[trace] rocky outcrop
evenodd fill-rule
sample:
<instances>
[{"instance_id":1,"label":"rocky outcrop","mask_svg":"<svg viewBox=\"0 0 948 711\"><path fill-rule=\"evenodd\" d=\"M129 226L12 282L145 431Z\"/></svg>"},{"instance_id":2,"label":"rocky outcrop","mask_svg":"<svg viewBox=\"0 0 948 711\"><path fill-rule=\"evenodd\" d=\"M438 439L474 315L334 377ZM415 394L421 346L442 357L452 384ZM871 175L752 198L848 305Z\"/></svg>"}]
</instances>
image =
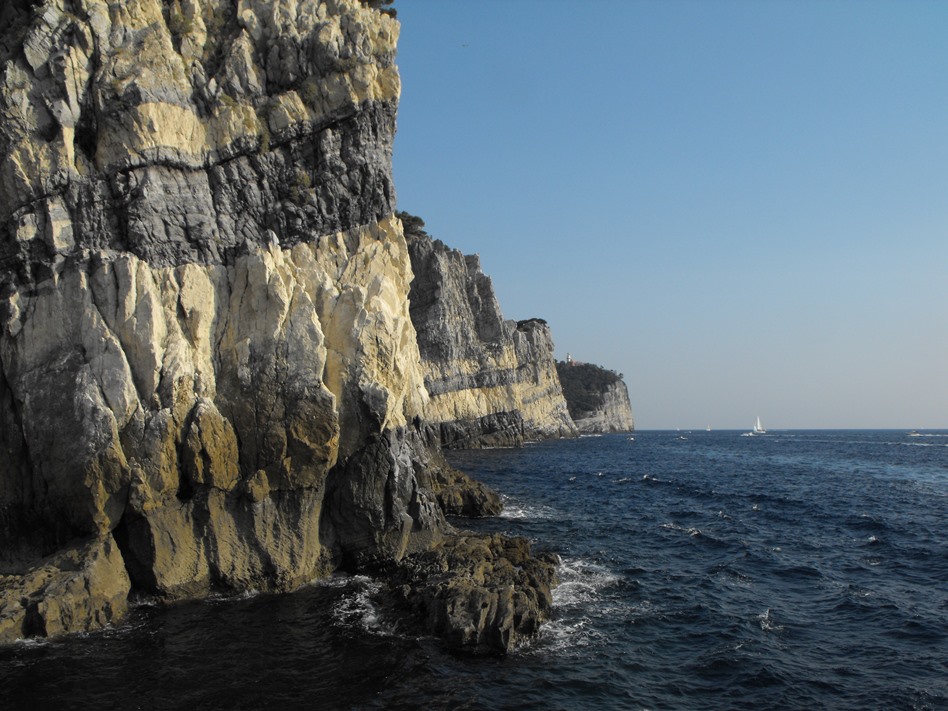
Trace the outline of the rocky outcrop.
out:
<instances>
[{"instance_id":1,"label":"rocky outcrop","mask_svg":"<svg viewBox=\"0 0 948 711\"><path fill-rule=\"evenodd\" d=\"M570 415L581 433L595 433L628 432L634 430L634 422L627 388L621 375L596 365L569 360L556 362L557 370L569 410Z\"/></svg>"},{"instance_id":2,"label":"rocky outcrop","mask_svg":"<svg viewBox=\"0 0 948 711\"><path fill-rule=\"evenodd\" d=\"M21 574L0 575L0 641L7 641L23 636L53 636L69 633L91 631L121 619L126 612L129 581L120 552L110 535L79 543L35 563Z\"/></svg>"},{"instance_id":3,"label":"rocky outcrop","mask_svg":"<svg viewBox=\"0 0 948 711\"><path fill-rule=\"evenodd\" d=\"M509 651L539 631L540 624L550 617L557 559L550 554L532 555L527 539L468 534L451 538L442 546L394 564L390 576L391 594L396 604L407 609L429 633L438 635L457 648L479 651Z\"/></svg>"},{"instance_id":4,"label":"rocky outcrop","mask_svg":"<svg viewBox=\"0 0 948 711\"><path fill-rule=\"evenodd\" d=\"M401 212L415 278L410 290L410 314L417 333L427 392L431 398L427 409L429 421L440 427L443 446L461 448L520 445L526 440L575 435L576 431L569 416L556 373L551 332L545 320L505 321L488 277L483 274L478 256L464 255L427 235L419 218Z\"/></svg>"},{"instance_id":5,"label":"rocky outcrop","mask_svg":"<svg viewBox=\"0 0 948 711\"><path fill-rule=\"evenodd\" d=\"M407 301L413 272L401 223L394 215L391 154L400 84L394 58L399 24L372 4L351 0L128 0L9 0L0 11L0 573L0 639L90 629L120 618L132 588L165 599L200 596L215 588L288 590L337 568L362 569L432 549L452 535L438 500L460 512L492 511L491 495L435 461L425 423L430 396ZM512 353L544 340L529 327L513 340Z\"/></svg>"}]
</instances>

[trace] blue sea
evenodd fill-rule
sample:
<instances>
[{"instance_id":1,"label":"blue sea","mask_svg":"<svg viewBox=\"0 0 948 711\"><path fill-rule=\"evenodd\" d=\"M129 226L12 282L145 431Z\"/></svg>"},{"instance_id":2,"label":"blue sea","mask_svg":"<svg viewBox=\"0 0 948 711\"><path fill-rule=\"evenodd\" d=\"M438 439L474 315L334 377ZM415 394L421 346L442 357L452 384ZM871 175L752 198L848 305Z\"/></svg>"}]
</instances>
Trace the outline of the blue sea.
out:
<instances>
[{"instance_id":1,"label":"blue sea","mask_svg":"<svg viewBox=\"0 0 948 711\"><path fill-rule=\"evenodd\" d=\"M540 443L521 448L454 453L451 461L505 495L504 516L456 525L525 536L561 557L560 584L555 593L555 617L537 641L504 658L447 654L435 639L415 637L376 605L380 582L356 575L317 583L293 594L219 598L167 608L138 606L125 625L99 633L49 642L28 642L0 649L0 708L221 709L458 709L948 709L948 433L891 431L790 431L745 438L738 432L643 432Z\"/></svg>"}]
</instances>

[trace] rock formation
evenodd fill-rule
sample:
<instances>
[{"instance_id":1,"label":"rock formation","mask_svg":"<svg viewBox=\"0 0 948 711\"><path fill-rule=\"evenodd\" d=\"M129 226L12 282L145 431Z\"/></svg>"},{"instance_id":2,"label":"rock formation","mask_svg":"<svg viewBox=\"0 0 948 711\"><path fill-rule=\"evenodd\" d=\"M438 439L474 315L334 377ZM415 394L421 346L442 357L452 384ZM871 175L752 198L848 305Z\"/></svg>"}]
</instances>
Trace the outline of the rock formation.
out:
<instances>
[{"instance_id":1,"label":"rock formation","mask_svg":"<svg viewBox=\"0 0 948 711\"><path fill-rule=\"evenodd\" d=\"M411 557L393 571L390 594L399 606L407 608L430 633L444 636L453 646L475 650L511 649L539 630L537 609L548 615L552 607L552 589L555 584L555 557L550 555L531 556L529 543L525 539L471 535L454 537L445 546Z\"/></svg>"},{"instance_id":2,"label":"rock formation","mask_svg":"<svg viewBox=\"0 0 948 711\"><path fill-rule=\"evenodd\" d=\"M566 361L558 361L556 367L570 414L580 432L591 433L628 432L634 430L634 422L627 388L621 375L593 364L575 362L570 359Z\"/></svg>"},{"instance_id":3,"label":"rock formation","mask_svg":"<svg viewBox=\"0 0 948 711\"><path fill-rule=\"evenodd\" d=\"M517 322L504 320L489 277L482 272L478 257L447 248L440 240L434 240L424 231L421 219L401 212L415 278L410 291L410 314L417 333L426 389L429 393L428 420L439 427L444 447L513 446L528 440L575 435L556 372L551 331L544 320L532 319Z\"/></svg>"},{"instance_id":4,"label":"rock formation","mask_svg":"<svg viewBox=\"0 0 948 711\"><path fill-rule=\"evenodd\" d=\"M429 408L442 413L437 387L431 403L425 382L442 383L423 366L407 303L413 268L400 222L394 215L391 152L400 82L394 61L398 22L372 4L351 0L7 0L0 11L0 561L0 639L92 629L120 618L131 588L165 599L200 596L215 588L287 590L339 568L370 568L438 547L451 533L438 502L475 512L495 505L488 492L465 489L465 477L438 464L424 421ZM500 322L502 361L548 340L548 331L531 325L515 329ZM474 377L483 369L464 367L460 375Z\"/></svg>"}]
</instances>

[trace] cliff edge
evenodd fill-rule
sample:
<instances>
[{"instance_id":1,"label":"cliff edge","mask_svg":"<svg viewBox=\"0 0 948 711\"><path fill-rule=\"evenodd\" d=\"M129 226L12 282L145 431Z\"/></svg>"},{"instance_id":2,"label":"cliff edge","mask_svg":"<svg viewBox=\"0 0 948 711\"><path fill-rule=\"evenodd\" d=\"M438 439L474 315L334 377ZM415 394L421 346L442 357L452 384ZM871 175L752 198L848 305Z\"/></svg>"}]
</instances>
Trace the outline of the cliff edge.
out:
<instances>
[{"instance_id":1,"label":"cliff edge","mask_svg":"<svg viewBox=\"0 0 948 711\"><path fill-rule=\"evenodd\" d=\"M569 359L565 361L558 361L556 367L570 414L580 432L589 434L595 433L628 432L634 430L634 422L627 388L620 374L593 364L581 363Z\"/></svg>"},{"instance_id":2,"label":"cliff edge","mask_svg":"<svg viewBox=\"0 0 948 711\"><path fill-rule=\"evenodd\" d=\"M400 212L415 278L409 294L410 315L417 334L426 389L430 398L427 411L429 422L438 427L443 446L450 448L471 448L489 446L518 446L525 441L576 435L557 376L551 330L543 319L512 321L504 319L489 277L484 274L477 255L465 255L428 236L421 218Z\"/></svg>"},{"instance_id":3,"label":"cliff edge","mask_svg":"<svg viewBox=\"0 0 948 711\"><path fill-rule=\"evenodd\" d=\"M399 25L377 2L292 0L8 0L0 10L0 576L0 640L94 629L121 619L131 590L168 600L202 596L215 589L289 590L336 569L367 570L441 548L455 534L445 520L437 491L465 483L440 460L426 419L431 399L408 304L413 264L395 207L391 157L400 82L394 61ZM506 624L503 649L550 610L535 606L526 628L502 614L489 624ZM495 597L513 580L486 578L478 594L507 611L515 603ZM455 491L448 498L476 507Z\"/></svg>"}]
</instances>

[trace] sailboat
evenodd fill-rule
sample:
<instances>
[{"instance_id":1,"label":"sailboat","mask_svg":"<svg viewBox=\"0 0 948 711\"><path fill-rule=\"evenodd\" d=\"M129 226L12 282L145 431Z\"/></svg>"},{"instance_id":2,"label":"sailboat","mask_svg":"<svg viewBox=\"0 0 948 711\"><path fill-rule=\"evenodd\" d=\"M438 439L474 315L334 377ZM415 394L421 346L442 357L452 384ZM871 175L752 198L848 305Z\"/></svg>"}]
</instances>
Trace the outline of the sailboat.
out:
<instances>
[{"instance_id":1,"label":"sailboat","mask_svg":"<svg viewBox=\"0 0 948 711\"><path fill-rule=\"evenodd\" d=\"M743 436L752 436L757 435L766 434L766 430L762 427L761 422L758 415L754 428L749 432L743 433L742 437Z\"/></svg>"}]
</instances>

